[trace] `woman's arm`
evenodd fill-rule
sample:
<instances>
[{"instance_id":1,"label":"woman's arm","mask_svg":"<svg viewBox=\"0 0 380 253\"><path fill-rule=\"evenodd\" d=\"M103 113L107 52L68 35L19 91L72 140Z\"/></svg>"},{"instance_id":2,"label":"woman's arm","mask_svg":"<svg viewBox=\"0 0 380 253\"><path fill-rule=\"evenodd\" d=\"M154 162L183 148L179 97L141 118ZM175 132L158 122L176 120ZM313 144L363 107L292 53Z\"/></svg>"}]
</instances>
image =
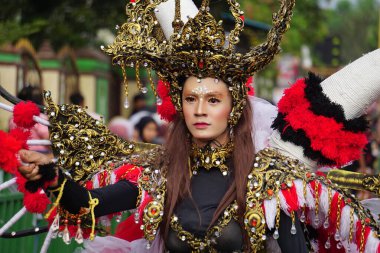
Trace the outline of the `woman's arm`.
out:
<instances>
[{"instance_id":1,"label":"woman's arm","mask_svg":"<svg viewBox=\"0 0 380 253\"><path fill-rule=\"evenodd\" d=\"M100 216L126 210L136 208L138 189L136 185L126 180L121 180L113 185L110 185L102 188L94 189L89 191L71 180L67 180L64 186L62 196L60 200L60 204L71 213L75 214L79 213L81 207L87 208L89 205L89 192L92 198L96 198L99 200L99 204L94 208L95 216ZM24 177L30 181L35 181L41 178L39 171L39 165L46 164L52 161L52 155L47 155L31 151L23 150L19 152L20 158L24 164L19 167L19 171ZM52 182L48 190L53 191L55 195L58 195L58 191L54 191L59 188L62 184L63 179L63 175L59 174L59 179Z\"/></svg>"},{"instance_id":2,"label":"woman's arm","mask_svg":"<svg viewBox=\"0 0 380 253\"><path fill-rule=\"evenodd\" d=\"M136 185L126 180L122 180L112 185L92 190L89 191L70 180L68 180L65 185L60 203L67 211L73 214L79 213L81 207L85 207L85 208L89 207L89 196L88 192L90 192L92 198L96 198L99 200L99 204L94 208L95 216L97 217L122 211L136 208L136 204L138 195L138 189ZM59 194L54 191L55 196Z\"/></svg>"}]
</instances>

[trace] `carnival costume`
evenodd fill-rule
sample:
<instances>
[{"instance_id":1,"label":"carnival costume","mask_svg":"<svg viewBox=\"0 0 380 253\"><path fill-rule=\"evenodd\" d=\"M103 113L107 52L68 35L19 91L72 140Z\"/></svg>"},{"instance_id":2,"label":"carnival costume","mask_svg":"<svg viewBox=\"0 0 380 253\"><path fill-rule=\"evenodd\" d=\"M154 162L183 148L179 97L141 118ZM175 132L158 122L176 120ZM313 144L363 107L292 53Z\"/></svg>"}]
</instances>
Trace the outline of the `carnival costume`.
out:
<instances>
[{"instance_id":1,"label":"carnival costume","mask_svg":"<svg viewBox=\"0 0 380 253\"><path fill-rule=\"evenodd\" d=\"M46 216L51 223L48 236L60 234L67 244L73 238L80 243L85 238L94 239L95 233L101 234L110 216L119 216L122 210L134 210L132 215L120 224L116 237L96 238L93 244L88 242L87 250L100 250L99 245L106 251L105 241L111 242L113 249L121 248L125 252L162 252L165 248L171 252L259 252L264 249L272 253L279 245L283 252L380 252L379 225L369 211L343 188L364 188L379 194L379 177L356 174L346 175L337 171L330 172L328 178L316 171L318 166L340 167L357 158L367 141L365 137L366 121L362 115L365 108L380 95L380 49L360 58L324 81L311 73L307 78L299 80L286 91L278 106L278 113L272 124L274 130L266 144L265 123L257 122L259 110L253 120L257 153L247 178L245 206L238 206L234 200L224 211L215 223L211 224L214 212L233 180L233 165L231 159L234 138L224 146L219 148L193 146L189 155L189 170L192 175L191 188L193 200L186 198L179 202L170 221L169 240L162 244L159 235L160 222L165 215L166 177L171 165L166 160L164 147L126 142L112 135L101 122L91 118L78 106L53 104L49 92L44 93L47 104L45 111L49 118L52 145L57 161L48 166L60 168L59 187L55 189L47 188L50 176L34 184L18 179L20 188L28 196L29 192L43 196L39 187L54 193L56 200ZM178 80L194 75L201 83L203 78L210 77L226 82L233 99L233 105L228 123L232 129L237 123L247 102L251 100L255 111L261 106L275 115L269 105L251 98L247 99L246 80L270 62L278 51L281 38L288 27L295 0L282 0L279 11L273 15L273 25L266 42L254 48L246 54L236 53L235 48L239 41L239 34L244 26L244 15L236 1L228 1L236 25L227 37L221 24L212 17L208 1L203 1L199 11L191 1L152 1L131 1L127 7L127 22L121 26L114 43L102 49L113 57L113 62L121 66L127 91L127 67L135 68L137 85L142 89L139 74L140 68L154 70L162 81L157 90L158 110L165 119L171 120L175 117L183 117L181 95L183 84ZM14 153L27 144L21 130L0 136L9 143L14 142L12 149ZM31 120L19 120L20 125L27 129L38 111L21 103L14 108L14 113L28 111ZM0 160L4 169L17 174L17 159ZM25 204L29 211L42 213L41 208ZM244 218L236 215L239 208L244 208ZM173 10L169 17L174 17L174 21L168 18L167 10ZM272 122L270 115L266 115L268 122ZM27 190L21 187L28 184Z\"/></svg>"}]
</instances>

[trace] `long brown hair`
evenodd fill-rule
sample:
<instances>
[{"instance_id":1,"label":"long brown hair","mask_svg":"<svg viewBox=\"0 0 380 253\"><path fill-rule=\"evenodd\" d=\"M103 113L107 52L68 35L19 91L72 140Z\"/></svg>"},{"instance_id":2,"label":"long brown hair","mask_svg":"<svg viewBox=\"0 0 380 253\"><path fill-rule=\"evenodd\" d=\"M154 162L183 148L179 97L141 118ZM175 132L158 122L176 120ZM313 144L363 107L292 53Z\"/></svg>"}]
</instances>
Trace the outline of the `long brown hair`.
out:
<instances>
[{"instance_id":1,"label":"long brown hair","mask_svg":"<svg viewBox=\"0 0 380 253\"><path fill-rule=\"evenodd\" d=\"M189 133L183 118L177 117L174 121L169 132L166 144L165 143L166 155L165 159L169 162L167 169L167 194L165 202L163 220L161 224L161 234L166 242L170 224L170 217L172 216L177 203L186 197L191 196L190 189L190 184L191 178L189 164L189 157L191 146ZM242 116L237 124L233 129L235 134L233 140L234 146L233 155L233 168L232 172L233 182L222 199L214 214L211 224L215 222L226 207L236 199L239 207L238 214L241 218L240 222L241 226L245 209L245 199L247 183L247 177L252 167L254 156L254 146L252 136L252 109L248 100L243 110Z\"/></svg>"}]
</instances>

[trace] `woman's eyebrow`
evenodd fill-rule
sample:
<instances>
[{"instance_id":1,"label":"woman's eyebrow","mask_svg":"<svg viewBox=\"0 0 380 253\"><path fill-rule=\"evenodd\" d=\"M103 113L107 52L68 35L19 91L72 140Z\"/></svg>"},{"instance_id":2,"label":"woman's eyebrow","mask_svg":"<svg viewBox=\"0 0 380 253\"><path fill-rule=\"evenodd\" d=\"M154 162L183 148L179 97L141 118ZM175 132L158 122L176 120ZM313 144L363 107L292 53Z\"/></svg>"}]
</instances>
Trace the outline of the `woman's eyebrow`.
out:
<instances>
[{"instance_id":1,"label":"woman's eyebrow","mask_svg":"<svg viewBox=\"0 0 380 253\"><path fill-rule=\"evenodd\" d=\"M220 96L224 95L222 93L218 91L205 89L200 87L198 87L190 91L184 92L185 95L202 96Z\"/></svg>"}]
</instances>

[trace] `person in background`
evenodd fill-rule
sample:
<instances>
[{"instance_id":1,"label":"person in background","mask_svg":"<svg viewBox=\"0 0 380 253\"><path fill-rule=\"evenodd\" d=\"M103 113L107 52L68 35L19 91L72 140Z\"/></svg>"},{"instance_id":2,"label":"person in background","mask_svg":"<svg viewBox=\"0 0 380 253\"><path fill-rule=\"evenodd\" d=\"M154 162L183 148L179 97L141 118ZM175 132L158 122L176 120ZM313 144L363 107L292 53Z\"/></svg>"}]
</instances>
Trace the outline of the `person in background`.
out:
<instances>
[{"instance_id":1,"label":"person in background","mask_svg":"<svg viewBox=\"0 0 380 253\"><path fill-rule=\"evenodd\" d=\"M151 117L149 116L144 116L135 127L138 133L139 137L139 141L147 143L157 143L158 131L158 125L156 121Z\"/></svg>"},{"instance_id":2,"label":"person in background","mask_svg":"<svg viewBox=\"0 0 380 253\"><path fill-rule=\"evenodd\" d=\"M43 105L43 98L41 89L39 87L28 85L21 90L17 95L17 97L25 101L30 101L35 103L39 105ZM48 127L38 123L37 122L31 130L30 139L37 140L49 140L49 134ZM48 146L36 145L38 146L30 146L29 149L35 151L42 153L50 153L51 151L50 147ZM17 127L13 120L13 116L9 121L9 130L15 129ZM40 114L41 118L47 119L46 115Z\"/></svg>"},{"instance_id":3,"label":"person in background","mask_svg":"<svg viewBox=\"0 0 380 253\"><path fill-rule=\"evenodd\" d=\"M84 108L85 106L84 99L83 95L79 92L75 92L71 94L69 100L70 98L70 103L76 105L80 106ZM88 114L93 118L97 120L103 121L102 116L94 112L87 111L87 115Z\"/></svg>"},{"instance_id":4,"label":"person in background","mask_svg":"<svg viewBox=\"0 0 380 253\"><path fill-rule=\"evenodd\" d=\"M147 107L146 100L146 96L142 93L137 93L133 98L133 103L132 110L129 116L130 117L131 117L135 114L141 111L148 110Z\"/></svg>"},{"instance_id":5,"label":"person in background","mask_svg":"<svg viewBox=\"0 0 380 253\"><path fill-rule=\"evenodd\" d=\"M108 125L109 130L114 134L121 138L125 140L133 140L134 130L134 128L132 124L126 119L121 116L114 116L116 117L112 118Z\"/></svg>"}]
</instances>

